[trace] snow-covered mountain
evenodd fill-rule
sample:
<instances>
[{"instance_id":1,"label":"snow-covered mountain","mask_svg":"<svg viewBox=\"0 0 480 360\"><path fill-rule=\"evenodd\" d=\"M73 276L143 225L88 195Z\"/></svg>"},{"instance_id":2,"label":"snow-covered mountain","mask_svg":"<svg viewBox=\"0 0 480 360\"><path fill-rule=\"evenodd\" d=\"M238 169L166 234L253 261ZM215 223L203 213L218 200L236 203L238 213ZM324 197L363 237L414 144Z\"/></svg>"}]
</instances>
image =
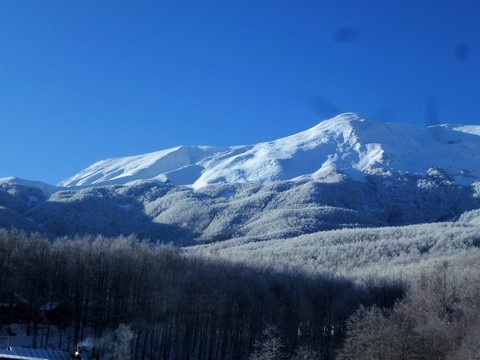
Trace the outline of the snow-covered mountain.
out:
<instances>
[{"instance_id":1,"label":"snow-covered mountain","mask_svg":"<svg viewBox=\"0 0 480 360\"><path fill-rule=\"evenodd\" d=\"M480 179L480 126L442 125L424 128L394 123L380 123L349 112L321 122L314 127L294 135L272 141L246 146L219 147L203 146L182 146L142 155L109 159L97 162L79 173L59 183L59 187L98 186L114 184L130 184L141 181L151 180L189 186L198 189L211 184L252 182L260 185L283 180L302 180L335 181L341 176L346 175L356 180L362 180L367 174L388 175L395 173L426 174L430 171L442 171L459 184L470 184Z\"/></svg>"},{"instance_id":2,"label":"snow-covered mountain","mask_svg":"<svg viewBox=\"0 0 480 360\"><path fill-rule=\"evenodd\" d=\"M214 147L205 146L195 147L181 146L148 154L100 161L54 187L43 183L14 178L0 179L0 226L41 232L53 237L80 234L101 234L109 236L134 233L141 238L175 243L179 245L239 238L250 240L284 239L327 230L416 224L458 219L465 211L472 211L469 216L471 224L477 221L480 204L480 126L440 125L423 129L408 125L378 123L354 114L344 114L320 123L315 127L291 136L250 146Z\"/></svg>"}]
</instances>

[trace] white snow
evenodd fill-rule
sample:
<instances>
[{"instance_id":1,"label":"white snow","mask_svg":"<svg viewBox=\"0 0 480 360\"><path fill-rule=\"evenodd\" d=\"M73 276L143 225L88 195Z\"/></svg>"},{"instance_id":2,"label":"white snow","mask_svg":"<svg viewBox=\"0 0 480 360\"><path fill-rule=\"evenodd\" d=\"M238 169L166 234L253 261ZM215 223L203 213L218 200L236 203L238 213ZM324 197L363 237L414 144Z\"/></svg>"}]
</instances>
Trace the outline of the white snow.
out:
<instances>
[{"instance_id":1,"label":"white snow","mask_svg":"<svg viewBox=\"0 0 480 360\"><path fill-rule=\"evenodd\" d=\"M467 133L480 136L480 125L458 125L452 128L452 129L456 131Z\"/></svg>"},{"instance_id":2,"label":"white snow","mask_svg":"<svg viewBox=\"0 0 480 360\"><path fill-rule=\"evenodd\" d=\"M153 179L163 181L169 179L165 174L172 172L177 172L182 168L194 165L202 159L215 153L225 151L225 148L211 147L204 146L194 147L180 146L177 147L141 155L103 160L96 163L72 177L61 182L58 186L74 186L97 185L122 184L138 180Z\"/></svg>"},{"instance_id":3,"label":"white snow","mask_svg":"<svg viewBox=\"0 0 480 360\"><path fill-rule=\"evenodd\" d=\"M59 190L59 188L39 181L35 181L27 180L11 176L13 177L8 177L0 178L0 184L5 183L12 183L40 189L45 195L49 195ZM30 202L34 202L39 199L36 199L30 198Z\"/></svg>"},{"instance_id":4,"label":"white snow","mask_svg":"<svg viewBox=\"0 0 480 360\"><path fill-rule=\"evenodd\" d=\"M335 179L342 173L361 180L368 174L390 174L395 172L425 174L431 166L441 168L456 181L463 184L469 184L480 179L480 126L470 125L441 125L425 128L395 123L381 123L366 119L352 113L346 113L324 121L310 129L288 137L248 146L217 147L201 146L182 146L142 155L109 159L98 162L59 184L61 186L90 186L132 183L145 180L168 181L175 185L184 185L200 188L209 184L243 182L254 182L263 184L279 180L304 179Z\"/></svg>"}]
</instances>

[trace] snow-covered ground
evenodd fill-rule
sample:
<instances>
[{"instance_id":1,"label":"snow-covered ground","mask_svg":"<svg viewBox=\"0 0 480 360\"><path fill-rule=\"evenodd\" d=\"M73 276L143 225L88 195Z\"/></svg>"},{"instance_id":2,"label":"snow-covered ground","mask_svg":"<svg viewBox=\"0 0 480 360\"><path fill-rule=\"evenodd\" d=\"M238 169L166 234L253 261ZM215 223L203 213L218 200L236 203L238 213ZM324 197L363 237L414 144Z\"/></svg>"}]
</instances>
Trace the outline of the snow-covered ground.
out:
<instances>
[{"instance_id":1,"label":"snow-covered ground","mask_svg":"<svg viewBox=\"0 0 480 360\"><path fill-rule=\"evenodd\" d=\"M70 329L60 330L57 326L51 325L49 330L48 330L46 325L44 326L40 326L37 339L37 349L60 350L70 352L75 348L76 344L73 343L73 338ZM11 324L0 324L0 348L5 349L9 346L13 347L32 348L32 336L27 335L27 324L22 324L13 323ZM47 330L49 333L47 342Z\"/></svg>"}]
</instances>

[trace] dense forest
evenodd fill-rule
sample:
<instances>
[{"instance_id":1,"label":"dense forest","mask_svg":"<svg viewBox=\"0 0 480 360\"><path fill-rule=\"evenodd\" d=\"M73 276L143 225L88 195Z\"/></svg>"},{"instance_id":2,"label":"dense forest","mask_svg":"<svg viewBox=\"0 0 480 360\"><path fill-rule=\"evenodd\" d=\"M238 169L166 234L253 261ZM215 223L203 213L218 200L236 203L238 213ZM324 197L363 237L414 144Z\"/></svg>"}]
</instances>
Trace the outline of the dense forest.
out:
<instances>
[{"instance_id":1,"label":"dense forest","mask_svg":"<svg viewBox=\"0 0 480 360\"><path fill-rule=\"evenodd\" d=\"M172 246L142 242L133 237L92 237L64 238L51 242L37 234L0 230L0 303L14 303L16 297L24 297L27 309L20 314L2 314L0 322L25 321L32 336L32 347L46 348L52 327L68 329L72 334L73 343L67 344L65 339L57 339L59 348L68 348L90 337L93 358L139 359L346 359L452 359L459 354L468 354L466 358L477 359L480 317L480 257L476 252L465 261L452 264L444 263L421 276L418 286L402 281L372 279L362 282L327 274L311 274L299 271L280 271L186 253ZM60 317L51 322L42 312L45 303L62 303Z\"/></svg>"}]
</instances>

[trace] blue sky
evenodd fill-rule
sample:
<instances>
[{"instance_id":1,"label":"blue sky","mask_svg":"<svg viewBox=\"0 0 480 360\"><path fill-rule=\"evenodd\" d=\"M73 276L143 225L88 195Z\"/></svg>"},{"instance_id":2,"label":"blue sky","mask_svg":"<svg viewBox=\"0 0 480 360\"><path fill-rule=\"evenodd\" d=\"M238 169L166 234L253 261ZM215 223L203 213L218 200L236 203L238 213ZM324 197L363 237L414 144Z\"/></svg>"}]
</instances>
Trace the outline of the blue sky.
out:
<instances>
[{"instance_id":1,"label":"blue sky","mask_svg":"<svg viewBox=\"0 0 480 360\"><path fill-rule=\"evenodd\" d=\"M306 129L340 112L356 112L380 121L411 123L424 126L439 122L480 124L480 1L405 0L361 1L213 1L0 0L0 177L13 176L55 183L104 158L139 154L181 145L238 145L270 140Z\"/></svg>"}]
</instances>

